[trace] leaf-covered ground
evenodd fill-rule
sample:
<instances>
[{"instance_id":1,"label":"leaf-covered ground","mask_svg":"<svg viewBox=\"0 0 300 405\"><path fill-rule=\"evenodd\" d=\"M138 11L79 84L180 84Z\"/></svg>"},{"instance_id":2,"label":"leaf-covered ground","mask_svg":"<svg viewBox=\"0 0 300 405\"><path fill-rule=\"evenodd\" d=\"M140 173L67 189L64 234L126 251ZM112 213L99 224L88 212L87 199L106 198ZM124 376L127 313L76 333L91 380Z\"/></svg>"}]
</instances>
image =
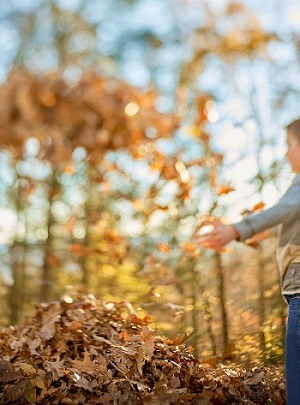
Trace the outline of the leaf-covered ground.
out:
<instances>
[{"instance_id":1,"label":"leaf-covered ground","mask_svg":"<svg viewBox=\"0 0 300 405\"><path fill-rule=\"evenodd\" d=\"M179 338L171 340L158 336L148 326L148 317L142 318L138 317L130 305L125 303L104 303L91 296L86 296L74 300L67 296L59 302L39 305L35 315L22 326L6 329L0 332L0 404L145 404L161 405L186 404L285 404L285 388L283 379L274 368L231 368L221 365L215 368L198 362Z\"/></svg>"}]
</instances>

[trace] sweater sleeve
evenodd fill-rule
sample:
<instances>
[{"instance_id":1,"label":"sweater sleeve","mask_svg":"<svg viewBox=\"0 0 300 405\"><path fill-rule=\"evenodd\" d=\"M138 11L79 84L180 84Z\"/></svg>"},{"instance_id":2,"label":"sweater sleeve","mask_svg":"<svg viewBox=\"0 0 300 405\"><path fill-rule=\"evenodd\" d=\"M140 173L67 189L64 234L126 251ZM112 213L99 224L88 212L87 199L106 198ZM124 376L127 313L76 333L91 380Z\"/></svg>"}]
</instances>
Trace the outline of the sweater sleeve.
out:
<instances>
[{"instance_id":1,"label":"sweater sleeve","mask_svg":"<svg viewBox=\"0 0 300 405\"><path fill-rule=\"evenodd\" d=\"M267 229L275 227L282 223L291 220L300 210L300 174L298 174L289 188L277 204L268 209L262 211L257 214L252 214L248 216L241 221L237 223L232 224L239 234L239 240L244 241L256 234Z\"/></svg>"}]
</instances>

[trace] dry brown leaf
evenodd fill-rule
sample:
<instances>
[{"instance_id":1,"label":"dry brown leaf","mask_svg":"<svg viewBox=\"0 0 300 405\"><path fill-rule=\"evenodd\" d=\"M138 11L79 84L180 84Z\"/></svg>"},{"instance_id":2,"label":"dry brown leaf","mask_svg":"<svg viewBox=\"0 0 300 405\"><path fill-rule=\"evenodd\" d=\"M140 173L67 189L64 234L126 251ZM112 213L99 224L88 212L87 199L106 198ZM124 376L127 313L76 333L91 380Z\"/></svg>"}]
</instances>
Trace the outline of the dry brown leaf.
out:
<instances>
[{"instance_id":1,"label":"dry brown leaf","mask_svg":"<svg viewBox=\"0 0 300 405\"><path fill-rule=\"evenodd\" d=\"M92 361L88 352L85 352L84 355L84 359L82 360L73 360L72 362L75 367L76 368L80 371L83 371L87 373L91 373L95 372L99 370L99 366Z\"/></svg>"}]
</instances>

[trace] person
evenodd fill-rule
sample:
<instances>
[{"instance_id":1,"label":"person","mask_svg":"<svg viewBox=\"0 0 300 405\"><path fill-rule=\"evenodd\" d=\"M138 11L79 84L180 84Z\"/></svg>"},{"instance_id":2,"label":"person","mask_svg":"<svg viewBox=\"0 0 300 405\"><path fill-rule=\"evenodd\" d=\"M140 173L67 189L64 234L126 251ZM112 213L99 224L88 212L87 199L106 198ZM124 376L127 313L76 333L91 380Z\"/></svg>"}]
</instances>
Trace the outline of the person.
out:
<instances>
[{"instance_id":1,"label":"person","mask_svg":"<svg viewBox=\"0 0 300 405\"><path fill-rule=\"evenodd\" d=\"M276 256L281 282L281 292L288 306L288 316L286 332L285 353L285 373L288 405L300 405L300 119L297 119L286 127L287 139L287 151L286 156L295 175L292 183L281 199L273 206L258 213L249 215L238 223L226 224L219 221L212 222L213 228L209 233L196 235L196 239L201 247L219 250L233 240L245 242L258 242L277 233L277 241Z\"/></svg>"}]
</instances>

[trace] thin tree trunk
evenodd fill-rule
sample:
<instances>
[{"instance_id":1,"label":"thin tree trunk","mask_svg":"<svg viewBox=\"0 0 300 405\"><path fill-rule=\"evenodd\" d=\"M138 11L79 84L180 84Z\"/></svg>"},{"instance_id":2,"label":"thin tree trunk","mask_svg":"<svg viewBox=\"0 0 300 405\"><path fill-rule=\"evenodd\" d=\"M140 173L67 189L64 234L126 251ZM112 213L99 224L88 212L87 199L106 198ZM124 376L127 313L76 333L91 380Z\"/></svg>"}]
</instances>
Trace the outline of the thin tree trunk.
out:
<instances>
[{"instance_id":1,"label":"thin tree trunk","mask_svg":"<svg viewBox=\"0 0 300 405\"><path fill-rule=\"evenodd\" d=\"M218 292L220 303L221 308L222 326L223 349L225 350L228 347L229 343L229 331L228 316L226 306L225 292L224 277L224 273L222 264L221 255L220 253L216 252L214 256L218 282Z\"/></svg>"},{"instance_id":2,"label":"thin tree trunk","mask_svg":"<svg viewBox=\"0 0 300 405\"><path fill-rule=\"evenodd\" d=\"M90 243L89 226L89 219L91 211L90 203L91 197L91 191L93 187L90 170L87 166L86 175L85 194L85 204L84 208L85 220L85 236L83 242L84 247L88 247ZM87 265L87 261L84 256L81 260L82 277L81 281L84 288L88 293L90 286L90 275L89 270Z\"/></svg>"},{"instance_id":3,"label":"thin tree trunk","mask_svg":"<svg viewBox=\"0 0 300 405\"><path fill-rule=\"evenodd\" d=\"M193 344L194 350L194 354L196 358L199 358L199 352L198 341L200 329L199 326L199 315L198 311L199 291L199 285L198 274L195 268L195 262L192 258L191 261L191 267L192 265L191 271L192 277L191 279L192 285L191 284L192 289L192 304L193 308L192 313L192 324L194 333L193 334L191 338Z\"/></svg>"},{"instance_id":4,"label":"thin tree trunk","mask_svg":"<svg viewBox=\"0 0 300 405\"><path fill-rule=\"evenodd\" d=\"M24 284L23 286L24 278L24 253L25 247L23 242L19 243L15 242L11 249L11 253L12 261L11 259L12 267L12 283L8 297L9 301L10 315L10 322L12 325L17 323L20 319L20 315L22 311L23 303L23 296Z\"/></svg>"},{"instance_id":5,"label":"thin tree trunk","mask_svg":"<svg viewBox=\"0 0 300 405\"><path fill-rule=\"evenodd\" d=\"M11 257L11 266L12 282L9 293L8 299L8 303L10 310L10 323L15 324L19 321L24 301L25 279L25 272L24 263L26 246L25 245L25 235L19 235L18 233L20 229L21 221L21 213L22 209L21 196L21 188L20 179L21 178L17 177L16 186L16 193L15 197L17 216L17 225L16 229L15 240L12 246L10 251Z\"/></svg>"},{"instance_id":6,"label":"thin tree trunk","mask_svg":"<svg viewBox=\"0 0 300 405\"><path fill-rule=\"evenodd\" d=\"M88 269L86 257L82 257L80 260L80 263L82 271L82 279L81 279L83 287L84 288L86 292L88 292L90 287L90 276L89 269ZM85 236L83 241L83 245L88 248L89 242L89 221L88 221L90 210L89 212L89 207L87 202L86 201L85 210L85 219L86 217L85 224Z\"/></svg>"},{"instance_id":7,"label":"thin tree trunk","mask_svg":"<svg viewBox=\"0 0 300 405\"><path fill-rule=\"evenodd\" d=\"M264 329L265 317L265 310L264 283L264 270L265 264L261 247L258 247L258 272L257 276L258 284L258 306L259 328L259 334L260 348L264 356L266 346Z\"/></svg>"},{"instance_id":8,"label":"thin tree trunk","mask_svg":"<svg viewBox=\"0 0 300 405\"><path fill-rule=\"evenodd\" d=\"M205 290L204 291L203 285L199 284L199 289L200 293L203 297L203 307L204 317L206 324L207 334L208 334L211 345L212 354L214 357L217 353L217 348L216 339L214 335L213 330L212 321L213 319L211 311L211 306L209 300L204 294Z\"/></svg>"},{"instance_id":9,"label":"thin tree trunk","mask_svg":"<svg viewBox=\"0 0 300 405\"><path fill-rule=\"evenodd\" d=\"M217 349L216 340L213 332L212 323L212 317L210 308L210 304L208 299L205 299L204 306L204 310L205 318L207 326L207 331L211 344L212 354L214 357L217 353Z\"/></svg>"},{"instance_id":10,"label":"thin tree trunk","mask_svg":"<svg viewBox=\"0 0 300 405\"><path fill-rule=\"evenodd\" d=\"M41 285L39 293L39 300L42 302L48 302L51 297L53 283L53 279L52 270L49 262L49 258L52 252L52 243L51 228L54 222L52 211L52 206L55 193L53 193L54 188L58 186L57 183L56 176L54 172L51 179L49 183L49 206L47 226L47 234L48 234L46 242L45 241L44 260L41 276Z\"/></svg>"}]
</instances>

